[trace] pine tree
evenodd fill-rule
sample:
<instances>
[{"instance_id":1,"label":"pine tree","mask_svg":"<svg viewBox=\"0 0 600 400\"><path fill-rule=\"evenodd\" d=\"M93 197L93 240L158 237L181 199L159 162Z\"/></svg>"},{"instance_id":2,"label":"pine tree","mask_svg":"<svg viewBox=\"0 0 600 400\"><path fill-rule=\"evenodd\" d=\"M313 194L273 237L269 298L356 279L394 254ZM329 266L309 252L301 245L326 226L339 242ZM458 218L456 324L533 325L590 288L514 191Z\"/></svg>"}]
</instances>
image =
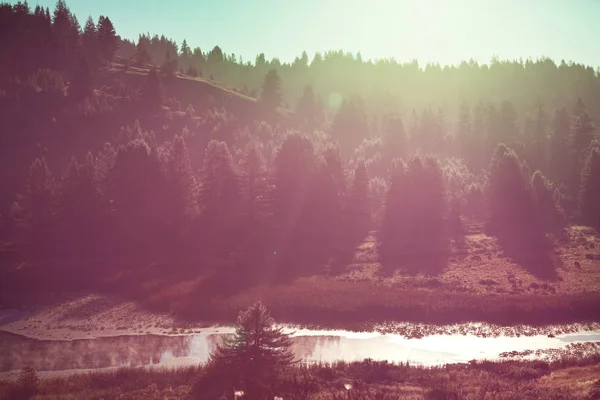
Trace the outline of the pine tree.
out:
<instances>
[{"instance_id":1,"label":"pine tree","mask_svg":"<svg viewBox=\"0 0 600 400\"><path fill-rule=\"evenodd\" d=\"M269 395L271 399L273 394L267 392L276 384L284 372L296 362L291 350L291 341L288 335L283 332L282 328L276 327L275 322L261 302L257 302L244 311L239 312L234 336L217 349L210 357L209 368L229 375L229 381L233 383L235 389L243 390L245 397L252 399L262 399Z\"/></svg>"},{"instance_id":2,"label":"pine tree","mask_svg":"<svg viewBox=\"0 0 600 400\"><path fill-rule=\"evenodd\" d=\"M297 134L292 134L285 139L277 153L274 162L274 188L273 197L274 237L273 251L280 256L288 253L293 247L292 233L299 227L301 221L301 213L305 206L315 163L313 143L305 137Z\"/></svg>"},{"instance_id":3,"label":"pine tree","mask_svg":"<svg viewBox=\"0 0 600 400\"><path fill-rule=\"evenodd\" d=\"M260 99L261 105L262 103L267 110L273 110L280 106L282 100L281 87L281 80L277 72L277 69L270 69L265 77L262 88Z\"/></svg>"},{"instance_id":4,"label":"pine tree","mask_svg":"<svg viewBox=\"0 0 600 400\"><path fill-rule=\"evenodd\" d=\"M579 198L579 205L581 221L585 224L600 229L600 145L595 141L590 147L586 161L582 170Z\"/></svg>"},{"instance_id":5,"label":"pine tree","mask_svg":"<svg viewBox=\"0 0 600 400\"><path fill-rule=\"evenodd\" d=\"M234 166L232 158L226 143L213 140L208 143L203 165L200 176L200 186L197 200L201 210L200 222L199 226L202 231L202 240L209 250L215 251L214 255L227 256L236 243L241 221L242 209L242 192L240 174Z\"/></svg>"},{"instance_id":6,"label":"pine tree","mask_svg":"<svg viewBox=\"0 0 600 400\"><path fill-rule=\"evenodd\" d=\"M469 106L466 102L463 102L460 107L458 121L455 134L459 155L466 160L472 159L473 150L473 139Z\"/></svg>"},{"instance_id":7,"label":"pine tree","mask_svg":"<svg viewBox=\"0 0 600 400\"><path fill-rule=\"evenodd\" d=\"M99 48L99 52L103 61L106 63L112 61L117 50L119 42L119 38L116 34L115 29L109 17L100 16L97 25L97 35Z\"/></svg>"},{"instance_id":8,"label":"pine tree","mask_svg":"<svg viewBox=\"0 0 600 400\"><path fill-rule=\"evenodd\" d=\"M534 206L538 214L538 218L545 230L554 230L560 228L564 225L564 216L559 206L555 197L555 188L552 182L550 181L538 170L533 175L531 181L531 186L533 193Z\"/></svg>"},{"instance_id":9,"label":"pine tree","mask_svg":"<svg viewBox=\"0 0 600 400\"><path fill-rule=\"evenodd\" d=\"M142 97L145 101L151 111L155 111L159 108L162 103L162 91L160 79L158 74L155 69L151 69L148 73L146 78L144 87L142 91Z\"/></svg>"},{"instance_id":10,"label":"pine tree","mask_svg":"<svg viewBox=\"0 0 600 400\"><path fill-rule=\"evenodd\" d=\"M584 166L586 160L588 156L587 152L590 148L590 144L596 137L596 128L594 122L589 115L582 101L579 100L575 109L573 119L573 123L571 130L570 139L572 156L572 181L576 187L572 187L574 194L577 190L575 182L579 182L579 177Z\"/></svg>"},{"instance_id":11,"label":"pine tree","mask_svg":"<svg viewBox=\"0 0 600 400\"><path fill-rule=\"evenodd\" d=\"M346 184L345 169L340 155L337 149L330 148L324 152L310 181L305 205L302 210L301 217L295 229L295 245L301 249L305 257L309 255L316 260L320 260L338 251L342 242L342 235L343 207L347 188Z\"/></svg>"},{"instance_id":12,"label":"pine tree","mask_svg":"<svg viewBox=\"0 0 600 400\"><path fill-rule=\"evenodd\" d=\"M346 202L345 211L345 219L344 224L349 245L353 247L362 241L367 235L371 226L371 205L369 187L369 180L366 168L364 162L360 162L355 169L352 185L350 186Z\"/></svg>"},{"instance_id":13,"label":"pine tree","mask_svg":"<svg viewBox=\"0 0 600 400\"><path fill-rule=\"evenodd\" d=\"M550 175L555 182L565 184L568 182L572 170L571 165L572 159L569 152L570 138L570 118L565 108L555 110L552 126L552 134L550 144L550 158L549 167Z\"/></svg>"},{"instance_id":14,"label":"pine tree","mask_svg":"<svg viewBox=\"0 0 600 400\"><path fill-rule=\"evenodd\" d=\"M304 88L303 95L298 101L296 109L296 114L300 121L300 123L308 129L314 129L320 121L320 113L316 101L312 86L307 84Z\"/></svg>"},{"instance_id":15,"label":"pine tree","mask_svg":"<svg viewBox=\"0 0 600 400\"><path fill-rule=\"evenodd\" d=\"M136 51L135 49L134 57L135 61L138 66L142 67L151 61L151 57L148 51L148 45L147 40L142 40L145 38L140 37L136 46Z\"/></svg>"},{"instance_id":16,"label":"pine tree","mask_svg":"<svg viewBox=\"0 0 600 400\"><path fill-rule=\"evenodd\" d=\"M165 178L161 168L161 161L152 135L137 129L137 137L124 146L120 147L116 154L114 164L109 171L108 182L108 194L112 220L116 225L112 228L120 234L115 237L116 251L143 256L151 256L161 249L151 246L166 237L168 220L164 217L168 215L164 212L167 202L167 195L164 191L165 183ZM143 249L143 253L138 253Z\"/></svg>"},{"instance_id":17,"label":"pine tree","mask_svg":"<svg viewBox=\"0 0 600 400\"><path fill-rule=\"evenodd\" d=\"M492 224L496 229L503 230L510 229L515 232L521 229L527 230L534 228L532 219L534 213L529 182L529 177L525 176L522 165L513 150L503 144L499 144L490 163L488 195Z\"/></svg>"},{"instance_id":18,"label":"pine tree","mask_svg":"<svg viewBox=\"0 0 600 400\"><path fill-rule=\"evenodd\" d=\"M338 142L340 150L344 156L350 156L363 140L369 136L369 126L364 105L360 97L355 96L351 98L344 100L336 114L330 129L330 132L333 139Z\"/></svg>"},{"instance_id":19,"label":"pine tree","mask_svg":"<svg viewBox=\"0 0 600 400\"><path fill-rule=\"evenodd\" d=\"M19 231L21 239L24 243L25 247L32 250L29 254L42 256L54 249L53 243L54 237L53 232L56 226L56 214L57 186L44 158L34 160L29 171L29 176L25 192L17 196L17 201L13 207L12 216Z\"/></svg>"},{"instance_id":20,"label":"pine tree","mask_svg":"<svg viewBox=\"0 0 600 400\"><path fill-rule=\"evenodd\" d=\"M69 88L69 96L76 101L81 101L90 95L92 91L92 77L88 62L85 57L80 56L70 81Z\"/></svg>"},{"instance_id":21,"label":"pine tree","mask_svg":"<svg viewBox=\"0 0 600 400\"><path fill-rule=\"evenodd\" d=\"M546 113L541 102L538 106L537 114L533 120L532 133L531 139L532 149L530 158L532 167L536 169L547 170L547 149L548 141L546 125L547 125L547 120Z\"/></svg>"},{"instance_id":22,"label":"pine tree","mask_svg":"<svg viewBox=\"0 0 600 400\"><path fill-rule=\"evenodd\" d=\"M68 67L78 49L79 41L79 27L64 0L57 0L54 12L52 24L52 30L55 50L54 55L55 66L59 69L64 69Z\"/></svg>"},{"instance_id":23,"label":"pine tree","mask_svg":"<svg viewBox=\"0 0 600 400\"><path fill-rule=\"evenodd\" d=\"M91 16L89 16L86 22L83 33L82 38L82 42L83 50L87 59L88 63L92 65L97 65L100 59L98 36L96 26Z\"/></svg>"},{"instance_id":24,"label":"pine tree","mask_svg":"<svg viewBox=\"0 0 600 400\"><path fill-rule=\"evenodd\" d=\"M196 193L196 183L191 164L188 149L182 136L176 135L171 145L169 151L168 165L169 185L169 193L173 199L172 208L174 219L173 221L175 230L180 232L191 219L195 217L198 212Z\"/></svg>"},{"instance_id":25,"label":"pine tree","mask_svg":"<svg viewBox=\"0 0 600 400\"><path fill-rule=\"evenodd\" d=\"M407 145L408 141L402 120L399 116L394 116L389 118L384 129L383 138L383 152L386 159L391 161L395 158L400 158L404 156L408 153Z\"/></svg>"},{"instance_id":26,"label":"pine tree","mask_svg":"<svg viewBox=\"0 0 600 400\"><path fill-rule=\"evenodd\" d=\"M268 178L268 173L263 156L256 142L250 142L246 147L241 165L242 169L242 174L241 178L243 185L244 204L242 208L241 224L242 228L241 249L243 256L239 262L252 265L254 272L259 272L259 267L265 264L265 247L268 239L269 225L271 214L271 190Z\"/></svg>"},{"instance_id":27,"label":"pine tree","mask_svg":"<svg viewBox=\"0 0 600 400\"><path fill-rule=\"evenodd\" d=\"M170 78L174 76L177 71L177 59L172 57L171 53L168 49L165 54L165 59L161 67L162 72L164 73L166 77Z\"/></svg>"},{"instance_id":28,"label":"pine tree","mask_svg":"<svg viewBox=\"0 0 600 400\"><path fill-rule=\"evenodd\" d=\"M89 152L84 163L80 164L73 157L63 177L58 204L58 216L61 240L63 245L61 247L68 255L89 257L102 248L101 244L106 237L106 217L95 178L96 172L93 157ZM94 236L94 241L89 239Z\"/></svg>"}]
</instances>

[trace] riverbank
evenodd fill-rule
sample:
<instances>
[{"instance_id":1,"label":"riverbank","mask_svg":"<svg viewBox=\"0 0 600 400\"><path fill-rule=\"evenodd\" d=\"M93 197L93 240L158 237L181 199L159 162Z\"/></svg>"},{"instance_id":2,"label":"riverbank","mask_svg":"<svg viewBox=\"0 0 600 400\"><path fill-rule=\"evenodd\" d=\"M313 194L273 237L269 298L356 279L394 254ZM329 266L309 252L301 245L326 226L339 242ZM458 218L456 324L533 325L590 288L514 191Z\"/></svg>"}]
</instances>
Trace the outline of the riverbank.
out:
<instances>
[{"instance_id":1,"label":"riverbank","mask_svg":"<svg viewBox=\"0 0 600 400\"><path fill-rule=\"evenodd\" d=\"M137 303L106 295L77 293L69 296L63 295L61 300L54 298L54 304L19 310L15 309L0 310L0 331L12 333L39 340L63 340L86 339L127 335L184 335L210 333L225 333L231 331L232 321L192 321L179 318L172 313L164 313L150 312ZM524 324L500 325L482 322L447 324L430 324L414 322L389 321L385 322L369 321L351 324L335 323L335 319L328 323L318 324L298 323L292 320L280 319L291 329L300 329L304 328L333 330L340 329L358 331L371 331L390 334L396 334L411 338L418 338L430 335L457 334L469 334L482 337L547 335L552 336L581 331L600 331L600 322L580 322L568 324L531 325Z\"/></svg>"},{"instance_id":2,"label":"riverbank","mask_svg":"<svg viewBox=\"0 0 600 400\"><path fill-rule=\"evenodd\" d=\"M277 393L279 397L292 400L377 399L424 399L469 398L504 399L516 398L525 399L595 399L600 393L600 359L597 355L581 359L563 359L555 362L531 361L475 362L442 367L426 368L369 361L328 365L313 365L307 368L295 368L284 376ZM167 400L203 398L203 387L200 383L205 372L202 366L171 370L165 369L123 368L115 370L36 380L25 380L36 394L38 400L67 398L72 400L109 398L150 400L157 399ZM0 399L18 389L16 382L0 381Z\"/></svg>"}]
</instances>

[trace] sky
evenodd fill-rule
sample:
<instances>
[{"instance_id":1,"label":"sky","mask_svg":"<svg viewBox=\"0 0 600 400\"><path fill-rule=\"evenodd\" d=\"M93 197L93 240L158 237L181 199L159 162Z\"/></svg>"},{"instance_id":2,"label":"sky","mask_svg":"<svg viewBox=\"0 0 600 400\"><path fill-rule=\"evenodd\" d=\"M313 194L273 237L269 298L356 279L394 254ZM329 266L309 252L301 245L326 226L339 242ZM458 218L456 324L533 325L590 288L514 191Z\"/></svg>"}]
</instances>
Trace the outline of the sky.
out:
<instances>
[{"instance_id":1,"label":"sky","mask_svg":"<svg viewBox=\"0 0 600 400\"><path fill-rule=\"evenodd\" d=\"M364 59L394 58L400 61L418 60L420 64L435 62L442 64L456 64L472 58L480 63L489 63L493 56L508 60L549 57L558 62L563 59L596 67L600 67L600 0L145 0L66 0L82 25L90 14L96 20L100 14L110 17L119 35L125 38L136 39L139 33L163 34L179 43L185 38L192 48L198 46L205 52L217 45L228 54L234 53L247 61L253 61L258 53L265 53L267 60L277 56L281 61L291 61L305 49L311 58L314 53L340 49L355 53L359 51ZM32 8L36 4L53 8L56 0L28 0Z\"/></svg>"}]
</instances>

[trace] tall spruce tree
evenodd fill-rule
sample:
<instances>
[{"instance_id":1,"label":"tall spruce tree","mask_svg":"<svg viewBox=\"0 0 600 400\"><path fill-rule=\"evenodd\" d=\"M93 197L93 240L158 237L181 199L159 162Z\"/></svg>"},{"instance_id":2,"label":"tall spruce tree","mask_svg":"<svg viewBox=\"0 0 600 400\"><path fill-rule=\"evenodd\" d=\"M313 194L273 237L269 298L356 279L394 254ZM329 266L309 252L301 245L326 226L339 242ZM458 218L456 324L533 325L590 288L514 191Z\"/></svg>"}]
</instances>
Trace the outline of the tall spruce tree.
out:
<instances>
[{"instance_id":1,"label":"tall spruce tree","mask_svg":"<svg viewBox=\"0 0 600 400\"><path fill-rule=\"evenodd\" d=\"M582 170L579 198L579 208L581 220L584 224L595 227L600 229L600 145L595 141L590 147L586 161Z\"/></svg>"},{"instance_id":2,"label":"tall spruce tree","mask_svg":"<svg viewBox=\"0 0 600 400\"><path fill-rule=\"evenodd\" d=\"M566 184L570 178L572 169L571 165L572 161L569 150L570 146L570 130L571 120L566 108L560 108L555 111L551 130L552 134L550 142L550 151L549 174L554 182Z\"/></svg>"},{"instance_id":3,"label":"tall spruce tree","mask_svg":"<svg viewBox=\"0 0 600 400\"><path fill-rule=\"evenodd\" d=\"M348 192L345 205L345 219L344 223L346 235L347 244L353 247L362 241L367 235L371 226L371 205L369 187L369 179L365 163L361 161L354 170L353 180Z\"/></svg>"},{"instance_id":4,"label":"tall spruce tree","mask_svg":"<svg viewBox=\"0 0 600 400\"><path fill-rule=\"evenodd\" d=\"M275 326L275 321L261 302L257 302L244 311L240 311L236 324L236 331L232 338L226 341L224 345L218 346L216 351L211 355L209 363L209 371L218 376L227 375L224 380L233 386L224 388L229 391L236 389L244 392L244 397L255 399L271 398L275 395L272 391L282 376L296 361L291 351L291 341L288 335L283 332L282 328Z\"/></svg>"},{"instance_id":5,"label":"tall spruce tree","mask_svg":"<svg viewBox=\"0 0 600 400\"><path fill-rule=\"evenodd\" d=\"M260 103L268 110L273 110L280 106L282 100L281 85L281 80L278 73L276 69L272 68L268 72L265 76L260 97Z\"/></svg>"}]
</instances>

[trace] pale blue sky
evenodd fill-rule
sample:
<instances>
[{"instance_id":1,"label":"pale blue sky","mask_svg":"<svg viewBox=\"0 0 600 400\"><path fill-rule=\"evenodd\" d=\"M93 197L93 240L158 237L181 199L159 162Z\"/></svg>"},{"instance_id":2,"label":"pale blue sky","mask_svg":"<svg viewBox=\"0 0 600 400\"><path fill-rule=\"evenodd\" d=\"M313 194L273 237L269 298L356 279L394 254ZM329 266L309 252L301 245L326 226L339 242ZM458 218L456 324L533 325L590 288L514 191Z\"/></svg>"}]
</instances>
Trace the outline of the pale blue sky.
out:
<instances>
[{"instance_id":1,"label":"pale blue sky","mask_svg":"<svg viewBox=\"0 0 600 400\"><path fill-rule=\"evenodd\" d=\"M101 14L108 15L121 36L134 39L141 32L164 34L180 43L186 37L191 47L200 46L204 52L217 44L226 52L242 55L245 61L254 60L257 53L264 52L268 58L278 57L283 61L291 60L305 49L312 58L313 52L335 49L362 53L364 58L394 57L402 61L416 59L422 62L456 63L471 58L486 64L494 54L503 59L550 57L557 61L571 60L596 67L600 65L600 0L300 0L149 0L143 1L121 0L66 0L82 25L89 14L96 19ZM54 6L55 0L30 0L30 5Z\"/></svg>"}]
</instances>

